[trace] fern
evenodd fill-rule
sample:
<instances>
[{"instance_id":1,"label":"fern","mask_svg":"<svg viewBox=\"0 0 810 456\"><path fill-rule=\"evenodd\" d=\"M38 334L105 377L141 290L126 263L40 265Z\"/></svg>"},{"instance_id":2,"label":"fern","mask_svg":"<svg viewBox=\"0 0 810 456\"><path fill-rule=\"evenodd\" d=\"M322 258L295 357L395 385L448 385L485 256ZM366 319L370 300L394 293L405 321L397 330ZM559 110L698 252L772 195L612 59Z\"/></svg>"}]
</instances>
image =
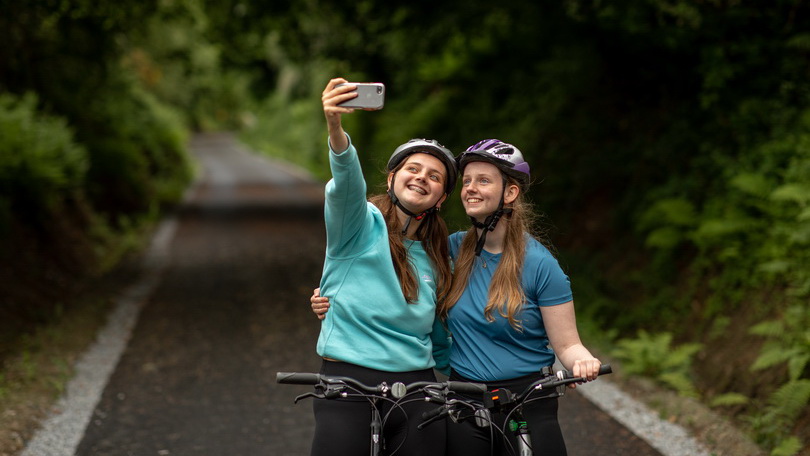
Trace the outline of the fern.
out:
<instances>
[{"instance_id":1,"label":"fern","mask_svg":"<svg viewBox=\"0 0 810 456\"><path fill-rule=\"evenodd\" d=\"M743 173L731 179L730 182L731 186L740 190L747 194L754 196L766 196L772 187L772 185L764 175L756 173Z\"/></svg>"},{"instance_id":2,"label":"fern","mask_svg":"<svg viewBox=\"0 0 810 456\"><path fill-rule=\"evenodd\" d=\"M790 381L795 381L802 377L810 362L810 309L805 305L797 304L788 308L782 319L763 322L748 329L750 334L762 336L767 339L758 357L751 366L751 370L759 370L775 366L786 362Z\"/></svg>"},{"instance_id":3,"label":"fern","mask_svg":"<svg viewBox=\"0 0 810 456\"><path fill-rule=\"evenodd\" d=\"M791 436L778 444L772 451L770 456L793 456L798 454L801 450L803 446L801 441L796 436Z\"/></svg>"},{"instance_id":4,"label":"fern","mask_svg":"<svg viewBox=\"0 0 810 456\"><path fill-rule=\"evenodd\" d=\"M671 347L673 337L671 333L650 334L641 329L635 338L627 338L617 341L617 348L613 351L613 355L622 362L623 370L628 373L648 377L686 396L696 396L697 394L689 374L693 355L702 349L702 344L684 344L677 347Z\"/></svg>"},{"instance_id":5,"label":"fern","mask_svg":"<svg viewBox=\"0 0 810 456\"><path fill-rule=\"evenodd\" d=\"M760 370L775 366L789 361L798 354L798 350L783 350L778 344L770 344L765 346L762 351L751 367L752 370Z\"/></svg>"},{"instance_id":6,"label":"fern","mask_svg":"<svg viewBox=\"0 0 810 456\"><path fill-rule=\"evenodd\" d=\"M803 207L810 201L810 187L804 185L789 183L781 186L772 192L770 196L773 201L793 201L799 204Z\"/></svg>"},{"instance_id":7,"label":"fern","mask_svg":"<svg viewBox=\"0 0 810 456\"><path fill-rule=\"evenodd\" d=\"M673 227L662 227L654 230L650 232L645 241L647 247L667 249L676 247L679 244L684 240L684 236L681 231Z\"/></svg>"},{"instance_id":8,"label":"fern","mask_svg":"<svg viewBox=\"0 0 810 456\"><path fill-rule=\"evenodd\" d=\"M667 198L658 201L647 210L642 216L641 223L646 226L661 225L662 223L666 225L683 226L689 227L695 225L696 215L694 206L690 201L680 198Z\"/></svg>"},{"instance_id":9,"label":"fern","mask_svg":"<svg viewBox=\"0 0 810 456\"><path fill-rule=\"evenodd\" d=\"M733 406L749 404L750 400L748 397L739 393L727 393L725 394L719 395L712 399L710 403L711 407Z\"/></svg>"},{"instance_id":10,"label":"fern","mask_svg":"<svg viewBox=\"0 0 810 456\"><path fill-rule=\"evenodd\" d=\"M778 320L772 320L760 323L750 328L749 333L751 334L769 337L776 337L783 333L784 325L782 321Z\"/></svg>"},{"instance_id":11,"label":"fern","mask_svg":"<svg viewBox=\"0 0 810 456\"><path fill-rule=\"evenodd\" d=\"M717 237L721 237L739 233L744 233L752 227L754 221L743 218L731 219L719 218L717 219L708 219L703 221L699 226L695 232L696 241L700 241L707 242L707 240Z\"/></svg>"},{"instance_id":12,"label":"fern","mask_svg":"<svg viewBox=\"0 0 810 456\"><path fill-rule=\"evenodd\" d=\"M763 263L758 266L758 270L765 273L772 274L783 274L791 270L793 263L788 260L775 260Z\"/></svg>"},{"instance_id":13,"label":"fern","mask_svg":"<svg viewBox=\"0 0 810 456\"><path fill-rule=\"evenodd\" d=\"M681 370L683 366L689 366L691 363L692 357L702 349L702 344L694 343L686 343L670 350L669 354L662 361L663 367L666 369Z\"/></svg>"},{"instance_id":14,"label":"fern","mask_svg":"<svg viewBox=\"0 0 810 456\"><path fill-rule=\"evenodd\" d=\"M810 33L801 33L795 35L786 42L786 45L789 47L806 51L810 50Z\"/></svg>"},{"instance_id":15,"label":"fern","mask_svg":"<svg viewBox=\"0 0 810 456\"><path fill-rule=\"evenodd\" d=\"M747 417L759 443L772 448L780 454L795 454L793 453L781 453L789 448L783 446L796 420L805 410L810 400L810 380L804 379L791 381L782 386L769 397L765 406L760 413Z\"/></svg>"},{"instance_id":16,"label":"fern","mask_svg":"<svg viewBox=\"0 0 810 456\"><path fill-rule=\"evenodd\" d=\"M664 372L659 374L656 378L662 384L676 391L683 396L690 397L699 397L693 383L686 372L675 371L677 372Z\"/></svg>"},{"instance_id":17,"label":"fern","mask_svg":"<svg viewBox=\"0 0 810 456\"><path fill-rule=\"evenodd\" d=\"M796 380L788 383L779 388L768 400L768 409L766 413L771 415L777 419L781 419L787 424L792 423L805 408L810 400L810 380Z\"/></svg>"}]
</instances>

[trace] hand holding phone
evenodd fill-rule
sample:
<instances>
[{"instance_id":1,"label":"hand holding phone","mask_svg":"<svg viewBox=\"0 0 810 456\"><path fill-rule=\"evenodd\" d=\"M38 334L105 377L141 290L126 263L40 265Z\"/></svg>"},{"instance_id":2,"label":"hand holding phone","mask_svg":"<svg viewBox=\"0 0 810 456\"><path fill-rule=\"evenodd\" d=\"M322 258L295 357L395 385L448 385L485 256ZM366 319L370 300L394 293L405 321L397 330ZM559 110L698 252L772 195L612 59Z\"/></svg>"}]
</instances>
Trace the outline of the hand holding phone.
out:
<instances>
[{"instance_id":1,"label":"hand holding phone","mask_svg":"<svg viewBox=\"0 0 810 456\"><path fill-rule=\"evenodd\" d=\"M373 110L378 110L383 108L385 95L385 86L381 83L346 83L356 86L357 97L338 104L339 107ZM339 84L335 87L339 87L346 84Z\"/></svg>"}]
</instances>

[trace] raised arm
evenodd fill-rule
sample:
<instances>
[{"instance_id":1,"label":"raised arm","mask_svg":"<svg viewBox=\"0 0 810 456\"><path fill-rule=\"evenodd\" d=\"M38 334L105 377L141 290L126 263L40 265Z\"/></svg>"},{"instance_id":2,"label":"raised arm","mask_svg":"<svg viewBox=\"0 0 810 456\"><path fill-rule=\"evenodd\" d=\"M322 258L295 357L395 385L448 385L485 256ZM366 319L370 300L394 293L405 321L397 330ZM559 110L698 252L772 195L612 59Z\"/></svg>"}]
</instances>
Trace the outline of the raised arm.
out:
<instances>
[{"instance_id":1,"label":"raised arm","mask_svg":"<svg viewBox=\"0 0 810 456\"><path fill-rule=\"evenodd\" d=\"M326 118L329 139L332 150L339 153L344 151L348 148L349 143L341 124L341 115L353 112L353 109L340 107L338 104L353 98L357 97L356 86L349 84L339 87L335 87L339 84L344 84L349 82L342 78L335 78L330 80L322 94L322 99L324 114Z\"/></svg>"}]
</instances>

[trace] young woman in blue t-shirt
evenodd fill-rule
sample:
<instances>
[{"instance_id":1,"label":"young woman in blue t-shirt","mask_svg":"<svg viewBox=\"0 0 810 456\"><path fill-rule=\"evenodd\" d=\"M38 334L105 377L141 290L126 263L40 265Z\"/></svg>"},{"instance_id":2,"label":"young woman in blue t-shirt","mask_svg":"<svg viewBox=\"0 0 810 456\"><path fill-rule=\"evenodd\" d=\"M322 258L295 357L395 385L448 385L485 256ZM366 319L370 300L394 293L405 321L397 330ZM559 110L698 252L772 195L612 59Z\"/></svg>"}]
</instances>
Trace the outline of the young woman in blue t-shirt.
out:
<instances>
[{"instance_id":1,"label":"young woman in blue t-shirt","mask_svg":"<svg viewBox=\"0 0 810 456\"><path fill-rule=\"evenodd\" d=\"M569 280L548 248L531 235L534 213L524 197L530 182L529 167L520 151L512 145L492 139L476 143L457 157L461 178L460 199L473 225L468 231L455 233L450 238L451 256L455 262L453 283L447 300L440 304L440 315L445 318L453 338L450 358L451 370L450 379L486 383L489 389L505 388L515 392L522 391L558 358L564 367L589 380L596 378L601 363L582 345L576 326L574 307ZM557 398L550 398L525 405L522 411L533 437L535 455L566 455L565 445L557 418ZM448 423L448 455L472 455L509 454L506 449L517 447L500 441L503 437L468 420L458 424ZM503 428L504 414L496 414L492 417L499 428Z\"/></svg>"}]
</instances>

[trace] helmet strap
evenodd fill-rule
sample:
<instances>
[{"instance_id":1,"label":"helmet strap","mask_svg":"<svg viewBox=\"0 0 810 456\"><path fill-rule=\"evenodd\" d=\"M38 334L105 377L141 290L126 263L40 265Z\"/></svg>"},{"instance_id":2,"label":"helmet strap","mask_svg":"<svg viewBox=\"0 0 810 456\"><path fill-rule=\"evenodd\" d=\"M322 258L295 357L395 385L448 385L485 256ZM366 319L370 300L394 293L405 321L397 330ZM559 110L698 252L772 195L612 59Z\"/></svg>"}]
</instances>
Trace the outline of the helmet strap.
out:
<instances>
[{"instance_id":1,"label":"helmet strap","mask_svg":"<svg viewBox=\"0 0 810 456\"><path fill-rule=\"evenodd\" d=\"M482 230L476 245L475 255L480 256L484 246L488 232L494 231L495 228L498 222L503 215L512 213L512 208L503 208L504 202L505 191L507 183L506 179L504 179L504 185L500 202L496 211L486 217L483 223L477 221L474 217L470 217L473 226Z\"/></svg>"},{"instance_id":2,"label":"helmet strap","mask_svg":"<svg viewBox=\"0 0 810 456\"><path fill-rule=\"evenodd\" d=\"M438 208L435 206L419 214L415 214L405 207L400 201L393 190L395 181L395 175L392 177L391 184L388 189L387 193L393 204L405 213L408 217L403 227L401 234L405 237L410 224L413 219L420 221L438 211ZM421 224L416 233L422 228Z\"/></svg>"}]
</instances>

